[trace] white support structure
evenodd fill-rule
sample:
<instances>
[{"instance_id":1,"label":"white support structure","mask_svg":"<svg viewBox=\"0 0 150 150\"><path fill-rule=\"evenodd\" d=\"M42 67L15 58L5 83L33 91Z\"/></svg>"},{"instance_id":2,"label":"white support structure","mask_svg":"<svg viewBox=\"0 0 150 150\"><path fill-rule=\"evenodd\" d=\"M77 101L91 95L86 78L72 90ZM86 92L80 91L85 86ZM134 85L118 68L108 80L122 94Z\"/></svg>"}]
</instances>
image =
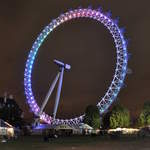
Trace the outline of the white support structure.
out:
<instances>
[{"instance_id":1,"label":"white support structure","mask_svg":"<svg viewBox=\"0 0 150 150\"><path fill-rule=\"evenodd\" d=\"M43 112L44 108L45 108L52 93L55 87L60 75L60 73L59 71L52 84L53 85L51 85L49 90L42 105L39 113L39 117Z\"/></svg>"},{"instance_id":2,"label":"white support structure","mask_svg":"<svg viewBox=\"0 0 150 150\"><path fill-rule=\"evenodd\" d=\"M64 71L64 67L61 67L61 74L60 75L58 87L56 96L54 109L53 114L53 118L55 119L56 118L56 114L58 109L58 106L60 98L61 91L62 87L63 79Z\"/></svg>"},{"instance_id":3,"label":"white support structure","mask_svg":"<svg viewBox=\"0 0 150 150\"><path fill-rule=\"evenodd\" d=\"M60 69L51 85L49 90L44 100L40 109L40 111L38 115L40 117L42 114L46 106L53 91L56 85L58 80L59 80L58 87L56 95L55 103L53 113L53 117L55 120L57 112L60 99L61 92L63 80L64 70L67 69L65 70L70 70L71 68L71 66L67 64L63 64L65 63L59 61L55 59L54 62L56 64L59 66L59 70ZM35 125L36 124L39 122L39 118L38 117L35 121Z\"/></svg>"}]
</instances>

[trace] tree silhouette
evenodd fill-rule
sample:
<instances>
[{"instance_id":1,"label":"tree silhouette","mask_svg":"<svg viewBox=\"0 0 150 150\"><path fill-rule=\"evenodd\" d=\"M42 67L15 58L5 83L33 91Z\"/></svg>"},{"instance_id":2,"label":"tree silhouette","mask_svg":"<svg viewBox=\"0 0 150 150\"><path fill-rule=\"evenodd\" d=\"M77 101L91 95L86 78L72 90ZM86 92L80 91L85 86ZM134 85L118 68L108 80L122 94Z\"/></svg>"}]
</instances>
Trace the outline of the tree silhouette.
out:
<instances>
[{"instance_id":1,"label":"tree silhouette","mask_svg":"<svg viewBox=\"0 0 150 150\"><path fill-rule=\"evenodd\" d=\"M145 126L150 125L150 102L148 101L149 102L145 102L142 110L139 117L138 121L140 126Z\"/></svg>"},{"instance_id":2,"label":"tree silhouette","mask_svg":"<svg viewBox=\"0 0 150 150\"><path fill-rule=\"evenodd\" d=\"M117 105L113 107L112 112L110 116L110 120L109 118L110 122L110 128L113 128L122 127L120 128L125 127L129 127L130 123L130 115L128 109L127 109L124 107L120 105Z\"/></svg>"},{"instance_id":3,"label":"tree silhouette","mask_svg":"<svg viewBox=\"0 0 150 150\"><path fill-rule=\"evenodd\" d=\"M100 127L100 117L98 107L94 105L88 105L85 111L85 114L84 121L82 121L95 129L101 128Z\"/></svg>"}]
</instances>

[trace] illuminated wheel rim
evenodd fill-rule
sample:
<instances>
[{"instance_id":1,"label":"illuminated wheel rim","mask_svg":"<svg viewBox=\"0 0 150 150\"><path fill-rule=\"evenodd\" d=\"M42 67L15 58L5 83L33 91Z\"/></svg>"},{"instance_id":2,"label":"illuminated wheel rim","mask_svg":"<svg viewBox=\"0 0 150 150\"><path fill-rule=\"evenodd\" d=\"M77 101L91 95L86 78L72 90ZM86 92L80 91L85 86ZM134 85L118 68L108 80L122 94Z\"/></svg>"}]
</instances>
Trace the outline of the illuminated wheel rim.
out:
<instances>
[{"instance_id":1,"label":"illuminated wheel rim","mask_svg":"<svg viewBox=\"0 0 150 150\"><path fill-rule=\"evenodd\" d=\"M40 107L38 106L33 94L31 81L32 71L33 65L38 51L41 45L46 38L56 27L65 22L76 18L90 18L96 20L104 25L110 32L114 40L114 41L116 48L117 58L115 72L113 79L107 91L103 97L98 103L97 105L99 109L100 114L103 114L111 105L116 98L123 84L126 74L127 69L128 55L127 50L126 41L121 30L118 26L118 24L107 15L103 14L101 11L88 8L86 9L77 9L69 11L61 15L50 23L49 25L45 27L43 31L40 34L35 41L29 54L28 57L26 64L24 76L24 81L25 93L27 101L31 109L31 111L33 111L35 115L38 115L40 111ZM55 125L62 124L76 125L82 122L84 117L84 115L78 117L73 119L55 119L55 120L50 116L43 112L39 119L41 119L46 122L46 123Z\"/></svg>"}]
</instances>

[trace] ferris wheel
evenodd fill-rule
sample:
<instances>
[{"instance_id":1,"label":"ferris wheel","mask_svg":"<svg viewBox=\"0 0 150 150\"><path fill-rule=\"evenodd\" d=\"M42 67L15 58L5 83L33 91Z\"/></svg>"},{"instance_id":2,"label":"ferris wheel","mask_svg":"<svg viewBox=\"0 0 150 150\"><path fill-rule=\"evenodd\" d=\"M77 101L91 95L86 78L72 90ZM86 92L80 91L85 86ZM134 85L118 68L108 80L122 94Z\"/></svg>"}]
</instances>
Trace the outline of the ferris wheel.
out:
<instances>
[{"instance_id":1,"label":"ferris wheel","mask_svg":"<svg viewBox=\"0 0 150 150\"><path fill-rule=\"evenodd\" d=\"M116 98L119 92L123 85L124 80L127 72L128 56L126 40L125 39L121 29L119 27L117 22L111 18L109 14L104 14L100 9L96 9L86 8L85 9L79 8L80 9L71 10L63 14L62 14L47 25L39 35L35 41L29 53L26 64L25 68L24 77L24 86L27 102L32 110L37 117L38 115L40 119L47 123L51 125L57 125L61 124L76 125L82 122L84 118L84 115L71 119L57 119L56 116L61 90L62 81L63 77L63 73L65 69L70 69L71 67L70 65L66 64L57 60L53 60L60 68L60 70L53 82L43 103L41 107L39 106L38 105L34 96L32 89L32 83L31 79L32 75L32 71L35 59L39 49L43 42L52 31L57 27L65 22L66 22L73 19L82 18L88 18L93 19L101 23L108 29L114 40L114 45L115 43L117 57L116 60L116 64L115 73L113 77L113 79L108 89L102 98L98 100L97 106L99 109L100 116L102 114L109 108ZM59 85L58 87L53 116L50 116L44 112L44 109L53 90L55 86L59 78Z\"/></svg>"}]
</instances>

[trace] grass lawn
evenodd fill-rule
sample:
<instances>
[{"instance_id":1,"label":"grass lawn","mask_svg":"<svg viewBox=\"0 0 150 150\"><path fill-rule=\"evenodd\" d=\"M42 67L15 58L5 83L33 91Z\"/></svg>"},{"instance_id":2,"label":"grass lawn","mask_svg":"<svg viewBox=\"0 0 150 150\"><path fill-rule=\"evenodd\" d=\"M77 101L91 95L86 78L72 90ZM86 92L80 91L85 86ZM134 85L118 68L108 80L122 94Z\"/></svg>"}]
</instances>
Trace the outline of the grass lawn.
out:
<instances>
[{"instance_id":1,"label":"grass lawn","mask_svg":"<svg viewBox=\"0 0 150 150\"><path fill-rule=\"evenodd\" d=\"M86 136L88 137L83 136L73 137L61 137L57 139L53 139L48 142L43 142L43 141L42 137L38 136L31 136L27 137L21 137L18 139L13 141L9 141L6 143L0 143L0 150L150 150L150 138L143 138L145 139L139 138L127 138L115 139L111 139L107 137L94 137Z\"/></svg>"}]
</instances>

